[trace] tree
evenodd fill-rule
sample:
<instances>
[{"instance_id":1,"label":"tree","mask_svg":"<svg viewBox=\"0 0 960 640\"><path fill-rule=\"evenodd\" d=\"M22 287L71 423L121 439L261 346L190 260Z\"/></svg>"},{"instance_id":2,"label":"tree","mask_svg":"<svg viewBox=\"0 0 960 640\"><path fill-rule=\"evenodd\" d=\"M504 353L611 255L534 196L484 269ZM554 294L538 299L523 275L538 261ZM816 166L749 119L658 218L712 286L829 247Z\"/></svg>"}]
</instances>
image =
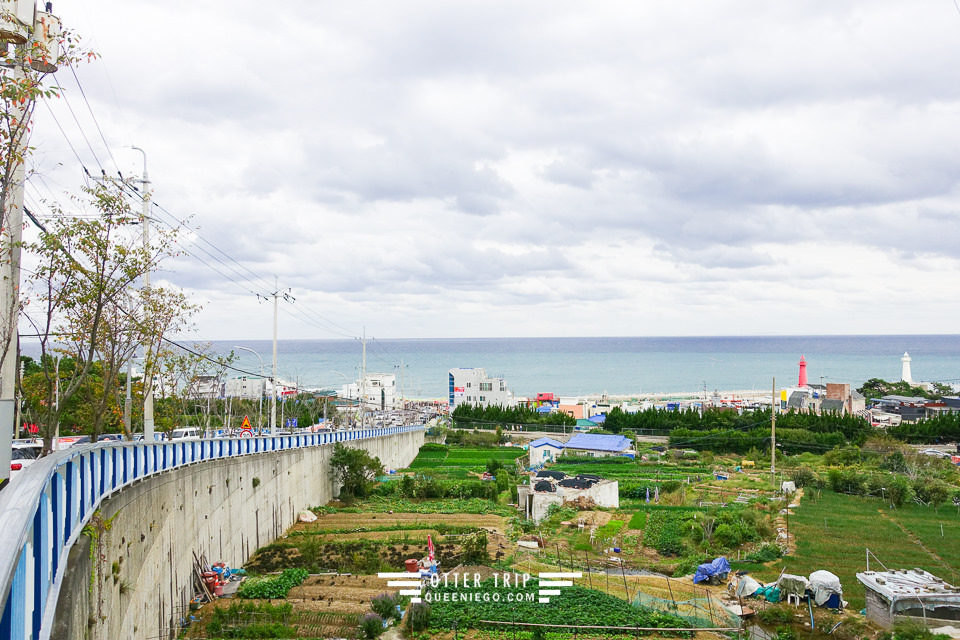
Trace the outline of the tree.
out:
<instances>
[{"instance_id":1,"label":"tree","mask_svg":"<svg viewBox=\"0 0 960 640\"><path fill-rule=\"evenodd\" d=\"M194 414L195 405L204 399L201 394L203 381L213 379L218 383L223 380L226 370L237 359L232 351L224 357L215 353L212 342L195 343L190 351L171 346L161 350L158 355L158 363L163 395L171 400L170 405L175 408L175 413L171 416L170 427L184 426L179 423L181 415ZM204 428L209 428L210 411L207 406ZM205 399L209 404L209 395Z\"/></svg>"},{"instance_id":2,"label":"tree","mask_svg":"<svg viewBox=\"0 0 960 640\"><path fill-rule=\"evenodd\" d=\"M330 460L330 478L341 485L340 495L350 497L365 497L369 495L375 483L376 477L383 474L383 466L379 459L370 455L366 450L349 448L337 442Z\"/></svg>"},{"instance_id":3,"label":"tree","mask_svg":"<svg viewBox=\"0 0 960 640\"><path fill-rule=\"evenodd\" d=\"M0 53L0 179L0 262L3 268L3 277L16 296L19 286L20 224L12 224L14 212L23 205L14 196L16 189L21 188L26 176L25 164L31 150L28 146L33 111L37 100L59 97L57 90L45 83L46 74L51 70L96 58L96 54L82 49L78 38L71 30L62 30L59 40L59 56L53 60L44 43L32 38L23 45L8 46L5 42ZM2 368L11 342L17 335L20 306L3 301L0 313L0 368ZM25 33L26 31L13 14L5 10L0 12L0 23L4 30ZM30 24L27 30L32 30L34 25Z\"/></svg>"},{"instance_id":4,"label":"tree","mask_svg":"<svg viewBox=\"0 0 960 640\"><path fill-rule=\"evenodd\" d=\"M147 291L132 289L134 283L157 262L157 256L171 255L166 248L172 245L176 232L160 231L157 235L160 248L157 255L142 245L138 236L129 233L126 228L140 218L131 210L119 186L109 180L83 190L85 199L73 198L76 202L94 210L92 217L78 218L60 214L28 249L37 254L41 263L27 281L30 296L27 317L40 337L43 382L39 404L44 408L38 421L47 452L66 403L83 388L91 415L93 435L97 434L117 400L116 393L120 370L133 354L136 344L156 336L157 316L163 318L163 328L182 326L184 317L194 310L181 293L158 288ZM71 358L76 365L66 372L56 366L55 356ZM96 363L99 382L95 391L86 386Z\"/></svg>"}]
</instances>

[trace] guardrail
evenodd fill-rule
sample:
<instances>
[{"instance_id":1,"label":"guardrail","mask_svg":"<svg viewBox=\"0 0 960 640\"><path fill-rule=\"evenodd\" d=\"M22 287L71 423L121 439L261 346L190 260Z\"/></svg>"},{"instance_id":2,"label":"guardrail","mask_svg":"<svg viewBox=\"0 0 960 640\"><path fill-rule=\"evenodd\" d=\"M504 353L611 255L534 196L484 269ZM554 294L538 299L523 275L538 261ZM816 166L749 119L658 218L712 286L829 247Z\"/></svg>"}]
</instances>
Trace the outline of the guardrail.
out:
<instances>
[{"instance_id":1,"label":"guardrail","mask_svg":"<svg viewBox=\"0 0 960 640\"><path fill-rule=\"evenodd\" d=\"M63 572L70 549L93 514L105 498L136 481L174 469L206 461L269 452L326 445L424 430L420 425L270 437L228 438L147 443L104 443L76 446L41 459L23 471L13 484L0 492L0 601L3 605L0 621L0 638L12 640L42 640L49 637Z\"/></svg>"}]
</instances>

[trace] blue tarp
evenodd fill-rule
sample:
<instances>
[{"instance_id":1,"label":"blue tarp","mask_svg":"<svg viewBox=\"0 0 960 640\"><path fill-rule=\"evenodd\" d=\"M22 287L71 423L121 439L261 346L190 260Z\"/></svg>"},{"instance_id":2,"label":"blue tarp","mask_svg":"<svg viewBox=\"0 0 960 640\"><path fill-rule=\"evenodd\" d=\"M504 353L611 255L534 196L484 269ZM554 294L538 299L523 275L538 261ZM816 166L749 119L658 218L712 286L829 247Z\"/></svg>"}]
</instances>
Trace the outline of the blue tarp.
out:
<instances>
[{"instance_id":1,"label":"blue tarp","mask_svg":"<svg viewBox=\"0 0 960 640\"><path fill-rule=\"evenodd\" d=\"M624 436L620 435L594 434L588 434L578 433L571 438L566 444L566 449L578 449L592 451L620 452L630 448L632 441Z\"/></svg>"},{"instance_id":2,"label":"blue tarp","mask_svg":"<svg viewBox=\"0 0 960 640\"><path fill-rule=\"evenodd\" d=\"M724 575L730 573L730 565L725 557L718 557L711 562L699 565L694 576L694 583L698 583L706 581L716 575Z\"/></svg>"}]
</instances>

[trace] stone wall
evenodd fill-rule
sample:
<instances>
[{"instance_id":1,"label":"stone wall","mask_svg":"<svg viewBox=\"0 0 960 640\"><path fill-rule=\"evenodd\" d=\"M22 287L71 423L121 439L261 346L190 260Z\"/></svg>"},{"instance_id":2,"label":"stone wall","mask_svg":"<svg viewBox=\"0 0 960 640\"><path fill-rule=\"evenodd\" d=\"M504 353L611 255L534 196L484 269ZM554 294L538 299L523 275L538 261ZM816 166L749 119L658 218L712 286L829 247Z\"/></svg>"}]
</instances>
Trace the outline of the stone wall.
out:
<instances>
[{"instance_id":1,"label":"stone wall","mask_svg":"<svg viewBox=\"0 0 960 640\"><path fill-rule=\"evenodd\" d=\"M199 463L154 476L125 489L105 501L85 535L72 548L58 602L52 637L66 640L151 639L175 636L180 618L191 615L186 606L194 593L193 556L205 556L208 563L221 561L238 568L259 548L279 538L294 522L299 511L328 502L338 491L329 476L329 461L334 445L262 453ZM379 458L386 468L401 468L412 462L424 440L423 430L344 443L352 447L362 447Z\"/></svg>"}]
</instances>

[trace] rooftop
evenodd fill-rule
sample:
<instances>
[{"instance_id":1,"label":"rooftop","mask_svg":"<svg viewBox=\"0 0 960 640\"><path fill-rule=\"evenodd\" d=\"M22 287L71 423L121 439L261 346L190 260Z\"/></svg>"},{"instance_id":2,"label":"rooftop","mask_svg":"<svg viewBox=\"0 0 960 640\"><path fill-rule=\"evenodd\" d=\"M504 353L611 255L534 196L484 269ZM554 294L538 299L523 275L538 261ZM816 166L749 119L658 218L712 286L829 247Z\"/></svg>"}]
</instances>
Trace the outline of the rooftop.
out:
<instances>
[{"instance_id":1,"label":"rooftop","mask_svg":"<svg viewBox=\"0 0 960 640\"><path fill-rule=\"evenodd\" d=\"M566 444L566 449L577 449L597 451L605 451L618 452L626 450L632 446L632 441L627 437L620 435L596 434L575 434Z\"/></svg>"},{"instance_id":2,"label":"rooftop","mask_svg":"<svg viewBox=\"0 0 960 640\"><path fill-rule=\"evenodd\" d=\"M921 569L910 569L878 572L868 571L856 574L857 579L867 588L880 594L892 602L905 599L919 599L946 602L960 603L960 588L953 586L941 579Z\"/></svg>"},{"instance_id":3,"label":"rooftop","mask_svg":"<svg viewBox=\"0 0 960 640\"><path fill-rule=\"evenodd\" d=\"M563 443L553 439L547 437L543 437L529 443L529 446L535 448L543 446L550 446L556 448L564 448L566 445Z\"/></svg>"}]
</instances>

